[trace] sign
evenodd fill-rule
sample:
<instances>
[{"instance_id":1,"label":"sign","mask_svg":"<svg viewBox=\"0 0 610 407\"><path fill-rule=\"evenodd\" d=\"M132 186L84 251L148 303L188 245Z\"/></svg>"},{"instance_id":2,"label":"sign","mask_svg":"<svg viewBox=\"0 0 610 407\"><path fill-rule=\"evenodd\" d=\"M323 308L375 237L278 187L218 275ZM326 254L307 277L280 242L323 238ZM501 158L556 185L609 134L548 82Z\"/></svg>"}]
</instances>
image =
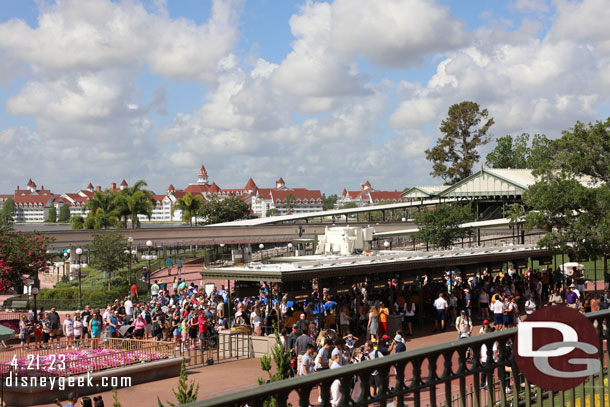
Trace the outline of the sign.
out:
<instances>
[{"instance_id":1,"label":"sign","mask_svg":"<svg viewBox=\"0 0 610 407\"><path fill-rule=\"evenodd\" d=\"M417 276L413 276L411 277L406 277L401 280L402 284L405 285L411 285L416 283L417 281Z\"/></svg>"},{"instance_id":2,"label":"sign","mask_svg":"<svg viewBox=\"0 0 610 407\"><path fill-rule=\"evenodd\" d=\"M372 283L372 288L375 289L384 289L388 286L388 282L387 281L383 281L383 282L378 281Z\"/></svg>"},{"instance_id":3,"label":"sign","mask_svg":"<svg viewBox=\"0 0 610 407\"><path fill-rule=\"evenodd\" d=\"M288 296L290 300L295 301L299 301L306 300L311 297L312 297L312 291L310 290L303 290L299 291L296 291L288 293Z\"/></svg>"},{"instance_id":4,"label":"sign","mask_svg":"<svg viewBox=\"0 0 610 407\"><path fill-rule=\"evenodd\" d=\"M338 294L345 294L349 293L352 287L350 286L352 285L340 285L342 286L338 286L333 290Z\"/></svg>"},{"instance_id":5,"label":"sign","mask_svg":"<svg viewBox=\"0 0 610 407\"><path fill-rule=\"evenodd\" d=\"M520 323L514 340L515 360L520 370L529 382L547 391L563 391L571 389L581 384L590 376L599 373L601 369L599 357L599 340L596 330L591 322L582 314L572 308L564 307L543 307L527 317L526 321Z\"/></svg>"},{"instance_id":6,"label":"sign","mask_svg":"<svg viewBox=\"0 0 610 407\"><path fill-rule=\"evenodd\" d=\"M540 265L549 265L553 264L553 260L552 257L548 256L549 257L542 257L532 259L538 261Z\"/></svg>"},{"instance_id":7,"label":"sign","mask_svg":"<svg viewBox=\"0 0 610 407\"><path fill-rule=\"evenodd\" d=\"M498 273L503 271L504 267L503 263L493 263L495 264L490 264L488 268L489 272L494 273Z\"/></svg>"},{"instance_id":8,"label":"sign","mask_svg":"<svg viewBox=\"0 0 610 407\"><path fill-rule=\"evenodd\" d=\"M513 261L513 263L514 267L518 269L524 269L528 268L528 260L526 259L521 259Z\"/></svg>"}]
</instances>

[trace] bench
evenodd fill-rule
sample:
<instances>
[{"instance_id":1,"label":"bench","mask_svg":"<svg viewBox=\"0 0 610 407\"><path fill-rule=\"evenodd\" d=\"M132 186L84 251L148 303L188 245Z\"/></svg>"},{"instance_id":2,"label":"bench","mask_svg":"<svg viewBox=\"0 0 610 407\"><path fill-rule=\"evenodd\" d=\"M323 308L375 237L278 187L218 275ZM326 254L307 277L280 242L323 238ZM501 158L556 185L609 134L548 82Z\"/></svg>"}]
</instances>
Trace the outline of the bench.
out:
<instances>
[{"instance_id":1,"label":"bench","mask_svg":"<svg viewBox=\"0 0 610 407\"><path fill-rule=\"evenodd\" d=\"M16 310L26 310L28 307L28 301L26 300L13 300L10 305L9 308Z\"/></svg>"}]
</instances>

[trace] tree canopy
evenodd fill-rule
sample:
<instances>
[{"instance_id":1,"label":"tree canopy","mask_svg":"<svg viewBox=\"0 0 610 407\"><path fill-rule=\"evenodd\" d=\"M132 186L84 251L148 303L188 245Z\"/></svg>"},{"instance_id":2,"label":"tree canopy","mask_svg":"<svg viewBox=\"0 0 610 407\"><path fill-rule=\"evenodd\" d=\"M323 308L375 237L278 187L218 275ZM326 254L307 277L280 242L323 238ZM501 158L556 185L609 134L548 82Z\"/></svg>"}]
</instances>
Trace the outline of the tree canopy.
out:
<instances>
[{"instance_id":1,"label":"tree canopy","mask_svg":"<svg viewBox=\"0 0 610 407\"><path fill-rule=\"evenodd\" d=\"M465 101L451 106L448 111L448 117L442 121L440 130L444 137L438 138L435 146L425 151L427 159L433 163L433 169L431 175L442 178L446 183L453 184L471 175L474 164L479 161L480 156L477 150L478 146L487 144L493 137L487 133L494 122L493 118L489 118L487 109L481 109L477 102Z\"/></svg>"},{"instance_id":2,"label":"tree canopy","mask_svg":"<svg viewBox=\"0 0 610 407\"><path fill-rule=\"evenodd\" d=\"M533 209L527 214L527 228L539 227L550 230L538 244L543 247L558 247L564 250L574 250L577 255L590 257L594 259L610 253L610 119L586 125L578 121L573 128L563 132L561 138L553 142L552 159L534 173L539 176L538 182L530 187L524 197L525 204Z\"/></svg>"},{"instance_id":3,"label":"tree canopy","mask_svg":"<svg viewBox=\"0 0 610 407\"><path fill-rule=\"evenodd\" d=\"M250 206L242 199L236 196L220 199L218 197L214 196L204 203L199 212L200 217L202 218L205 224L211 224L227 222L241 219L248 215L250 211Z\"/></svg>"},{"instance_id":4,"label":"tree canopy","mask_svg":"<svg viewBox=\"0 0 610 407\"><path fill-rule=\"evenodd\" d=\"M6 227L0 229L0 291L5 291L10 288L14 288L18 291L22 288L27 277L38 282L38 274L47 270L53 254L47 253L47 248L52 239L48 237L41 236L36 232L29 232L13 231Z\"/></svg>"},{"instance_id":5,"label":"tree canopy","mask_svg":"<svg viewBox=\"0 0 610 407\"><path fill-rule=\"evenodd\" d=\"M16 206L14 202L13 198L9 197L4 203L0 212L0 223L8 225L13 224L15 220L16 210Z\"/></svg>"},{"instance_id":6,"label":"tree canopy","mask_svg":"<svg viewBox=\"0 0 610 407\"><path fill-rule=\"evenodd\" d=\"M486 157L486 165L493 168L535 169L542 167L548 160L552 158L552 140L548 139L545 135L535 134L530 141L530 134L524 133L514 137L510 135L497 138L497 143L495 148Z\"/></svg>"},{"instance_id":7,"label":"tree canopy","mask_svg":"<svg viewBox=\"0 0 610 407\"><path fill-rule=\"evenodd\" d=\"M456 204L444 204L436 206L435 210L425 210L419 213L415 218L415 222L418 226L419 230L416 237L434 246L442 248L449 248L453 245L455 240L468 236L472 232L471 228L460 228L459 225L473 220L473 214L471 208L468 206Z\"/></svg>"},{"instance_id":8,"label":"tree canopy","mask_svg":"<svg viewBox=\"0 0 610 407\"><path fill-rule=\"evenodd\" d=\"M68 205L64 204L65 205L62 205L60 209L59 214L57 221L60 222L65 223L70 222L70 210Z\"/></svg>"},{"instance_id":9,"label":"tree canopy","mask_svg":"<svg viewBox=\"0 0 610 407\"><path fill-rule=\"evenodd\" d=\"M328 196L327 197L324 193L322 196L323 204L323 210L325 211L334 209L334 205L335 205L338 199L338 197L336 194L332 194Z\"/></svg>"},{"instance_id":10,"label":"tree canopy","mask_svg":"<svg viewBox=\"0 0 610 407\"><path fill-rule=\"evenodd\" d=\"M102 271L108 272L109 286L112 274L121 268L127 265L129 260L129 254L124 253L128 246L127 242L120 232L116 231L111 231L103 232L94 232L92 241L89 245L89 251L92 256L94 261Z\"/></svg>"},{"instance_id":11,"label":"tree canopy","mask_svg":"<svg viewBox=\"0 0 610 407\"><path fill-rule=\"evenodd\" d=\"M184 197L177 199L171 210L172 216L176 210L181 210L183 214L183 222L188 222L192 227L193 223L193 220L199 213L204 204L204 200L202 196L198 194L194 196L187 192Z\"/></svg>"}]
</instances>

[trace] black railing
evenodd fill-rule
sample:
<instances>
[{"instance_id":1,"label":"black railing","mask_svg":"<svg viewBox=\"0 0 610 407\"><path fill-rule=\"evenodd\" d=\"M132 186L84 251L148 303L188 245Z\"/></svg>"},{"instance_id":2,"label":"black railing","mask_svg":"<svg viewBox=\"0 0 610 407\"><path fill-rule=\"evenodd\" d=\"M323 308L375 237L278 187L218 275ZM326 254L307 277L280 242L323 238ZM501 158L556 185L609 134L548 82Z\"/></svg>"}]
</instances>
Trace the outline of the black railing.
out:
<instances>
[{"instance_id":1,"label":"black railing","mask_svg":"<svg viewBox=\"0 0 610 407\"><path fill-rule=\"evenodd\" d=\"M342 399L335 404L340 407L353 406L367 406L377 402L382 407L391 403L395 406L460 406L467 407L544 406L587 405L607 405L607 399L610 392L607 370L608 355L606 351L600 352L601 372L573 390L558 392L545 391L531 385L520 373L510 349L517 328L500 331L388 356L370 361L269 384L224 396L189 404L190 407L264 406L273 397L276 406L297 406L306 407L315 402L319 395L321 407L331 407L331 386L338 386ZM610 309L587 315L598 331L600 349L607 350L608 328ZM377 393L373 395L370 390L375 373L381 378ZM488 363L483 365L480 361L482 344L486 346ZM486 373L486 388L481 388L481 373ZM498 354L496 360L493 353L494 343L497 343ZM318 385L322 391L318 395Z\"/></svg>"}]
</instances>

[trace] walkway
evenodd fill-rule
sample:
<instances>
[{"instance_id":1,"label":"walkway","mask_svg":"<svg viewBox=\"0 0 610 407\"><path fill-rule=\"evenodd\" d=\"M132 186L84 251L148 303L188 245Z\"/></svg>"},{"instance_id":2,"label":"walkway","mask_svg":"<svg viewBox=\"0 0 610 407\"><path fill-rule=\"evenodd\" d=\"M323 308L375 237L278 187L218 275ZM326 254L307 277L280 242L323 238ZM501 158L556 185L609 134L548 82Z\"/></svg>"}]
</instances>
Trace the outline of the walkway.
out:
<instances>
[{"instance_id":1,"label":"walkway","mask_svg":"<svg viewBox=\"0 0 610 407\"><path fill-rule=\"evenodd\" d=\"M238 361L226 362L211 366L200 367L189 370L189 380L195 379L200 385L198 401L258 386L256 379L260 377L266 377L266 373L260 370L260 359L247 359ZM120 403L125 407L138 405L147 406L157 406L157 395L163 401L175 402L175 398L172 392L172 388L177 388L177 377L117 390ZM420 334L424 336L417 336L412 339L407 339L407 348L410 350L443 343L454 340L457 334L454 330L438 334L432 334L428 329ZM112 392L103 392L102 395L106 405L111 405L112 397ZM476 326L472 331L478 333L480 326Z\"/></svg>"}]
</instances>

